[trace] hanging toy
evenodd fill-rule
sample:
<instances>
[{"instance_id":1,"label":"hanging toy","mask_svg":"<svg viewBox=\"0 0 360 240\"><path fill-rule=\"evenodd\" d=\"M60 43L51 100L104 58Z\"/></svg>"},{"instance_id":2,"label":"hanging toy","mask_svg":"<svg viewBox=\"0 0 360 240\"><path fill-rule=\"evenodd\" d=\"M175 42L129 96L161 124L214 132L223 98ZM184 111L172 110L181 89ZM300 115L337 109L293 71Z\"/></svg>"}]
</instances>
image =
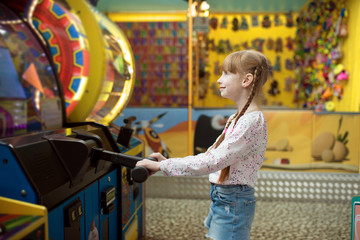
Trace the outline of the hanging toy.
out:
<instances>
[{"instance_id":1,"label":"hanging toy","mask_svg":"<svg viewBox=\"0 0 360 240\"><path fill-rule=\"evenodd\" d=\"M335 105L333 101L329 101L325 103L325 107L326 111L327 111L331 112L335 110Z\"/></svg>"},{"instance_id":2,"label":"hanging toy","mask_svg":"<svg viewBox=\"0 0 360 240\"><path fill-rule=\"evenodd\" d=\"M214 41L216 40L212 39L207 39L206 49L208 50L215 51L216 49Z\"/></svg>"},{"instance_id":3,"label":"hanging toy","mask_svg":"<svg viewBox=\"0 0 360 240\"><path fill-rule=\"evenodd\" d=\"M226 52L232 52L233 50L233 48L232 47L229 39L225 40L224 42L226 46Z\"/></svg>"},{"instance_id":4,"label":"hanging toy","mask_svg":"<svg viewBox=\"0 0 360 240\"><path fill-rule=\"evenodd\" d=\"M233 51L240 51L241 49L240 44L237 44L233 45Z\"/></svg>"},{"instance_id":5,"label":"hanging toy","mask_svg":"<svg viewBox=\"0 0 360 240\"><path fill-rule=\"evenodd\" d=\"M341 23L340 26L339 32L338 36L341 37L346 37L348 35L348 31L347 26L345 23Z\"/></svg>"},{"instance_id":6,"label":"hanging toy","mask_svg":"<svg viewBox=\"0 0 360 240\"><path fill-rule=\"evenodd\" d=\"M259 26L258 15L253 15L252 17L251 15L252 27L255 27Z\"/></svg>"},{"instance_id":7,"label":"hanging toy","mask_svg":"<svg viewBox=\"0 0 360 240\"><path fill-rule=\"evenodd\" d=\"M348 32L347 27L347 25L341 21L343 19L341 18L347 17L347 10L344 8L342 8L340 13L339 22L339 27L336 35L340 37L344 37L347 36Z\"/></svg>"},{"instance_id":8,"label":"hanging toy","mask_svg":"<svg viewBox=\"0 0 360 240\"><path fill-rule=\"evenodd\" d=\"M335 81L334 73L330 71L329 73L328 71L327 77L327 81L330 83L328 84L333 84Z\"/></svg>"},{"instance_id":9,"label":"hanging toy","mask_svg":"<svg viewBox=\"0 0 360 240\"><path fill-rule=\"evenodd\" d=\"M281 71L281 66L280 61L281 63L280 56L276 56L275 64L273 69L275 70L273 71Z\"/></svg>"},{"instance_id":10,"label":"hanging toy","mask_svg":"<svg viewBox=\"0 0 360 240\"><path fill-rule=\"evenodd\" d=\"M221 96L221 92L220 91L217 83L213 82L211 85L211 87L210 87L212 90L213 95L221 97L219 96Z\"/></svg>"},{"instance_id":11,"label":"hanging toy","mask_svg":"<svg viewBox=\"0 0 360 240\"><path fill-rule=\"evenodd\" d=\"M348 12L347 12L346 8L343 7L340 12L340 16L343 18L348 16Z\"/></svg>"},{"instance_id":12,"label":"hanging toy","mask_svg":"<svg viewBox=\"0 0 360 240\"><path fill-rule=\"evenodd\" d=\"M233 32L234 31L238 31L239 27L238 25L239 23L238 19L235 17L234 18L232 21L233 26L232 27Z\"/></svg>"},{"instance_id":13,"label":"hanging toy","mask_svg":"<svg viewBox=\"0 0 360 240\"><path fill-rule=\"evenodd\" d=\"M322 94L321 99L321 100L325 101L330 100L333 96L333 94L330 87L327 87Z\"/></svg>"},{"instance_id":14,"label":"hanging toy","mask_svg":"<svg viewBox=\"0 0 360 240\"><path fill-rule=\"evenodd\" d=\"M281 93L280 92L280 91L278 87L278 82L277 80L273 80L271 83L270 88L268 91L268 92L271 96L275 96Z\"/></svg>"},{"instance_id":15,"label":"hanging toy","mask_svg":"<svg viewBox=\"0 0 360 240\"><path fill-rule=\"evenodd\" d=\"M286 27L292 27L294 26L294 22L292 13L290 12L285 14L286 20Z\"/></svg>"},{"instance_id":16,"label":"hanging toy","mask_svg":"<svg viewBox=\"0 0 360 240\"><path fill-rule=\"evenodd\" d=\"M348 78L348 72L344 70L342 70L337 76L336 78L338 81L347 80Z\"/></svg>"},{"instance_id":17,"label":"hanging toy","mask_svg":"<svg viewBox=\"0 0 360 240\"><path fill-rule=\"evenodd\" d=\"M242 46L244 47L242 48L246 50L250 49L250 48L247 41L245 41L246 42L243 42Z\"/></svg>"},{"instance_id":18,"label":"hanging toy","mask_svg":"<svg viewBox=\"0 0 360 240\"><path fill-rule=\"evenodd\" d=\"M215 61L214 64L214 75L221 75L221 69L219 61Z\"/></svg>"},{"instance_id":19,"label":"hanging toy","mask_svg":"<svg viewBox=\"0 0 360 240\"><path fill-rule=\"evenodd\" d=\"M306 86L305 84L305 88L303 92L303 93L305 97L305 98L309 98L310 94L311 95L313 87L311 84L307 84Z\"/></svg>"},{"instance_id":20,"label":"hanging toy","mask_svg":"<svg viewBox=\"0 0 360 240\"><path fill-rule=\"evenodd\" d=\"M241 20L242 18L240 26L240 30L248 30L249 28L247 21L247 19L243 16L242 15Z\"/></svg>"},{"instance_id":21,"label":"hanging toy","mask_svg":"<svg viewBox=\"0 0 360 240\"><path fill-rule=\"evenodd\" d=\"M321 82L326 81L327 75L327 73L325 73L320 69L319 68L317 72L315 72L315 77L316 75L317 82Z\"/></svg>"},{"instance_id":22,"label":"hanging toy","mask_svg":"<svg viewBox=\"0 0 360 240\"><path fill-rule=\"evenodd\" d=\"M259 38L258 41L258 50L261 52L263 52L263 46L265 42L265 39Z\"/></svg>"},{"instance_id":23,"label":"hanging toy","mask_svg":"<svg viewBox=\"0 0 360 240\"><path fill-rule=\"evenodd\" d=\"M314 109L315 109L315 112L323 112L325 109L325 105L321 103L318 103L320 104L316 105Z\"/></svg>"},{"instance_id":24,"label":"hanging toy","mask_svg":"<svg viewBox=\"0 0 360 240\"><path fill-rule=\"evenodd\" d=\"M258 51L263 52L263 45L265 41L264 39L258 38L253 40L252 41L252 48L257 50Z\"/></svg>"},{"instance_id":25,"label":"hanging toy","mask_svg":"<svg viewBox=\"0 0 360 240\"><path fill-rule=\"evenodd\" d=\"M290 36L286 38L286 45L287 49L291 51L292 49L293 51L293 41L291 37Z\"/></svg>"},{"instance_id":26,"label":"hanging toy","mask_svg":"<svg viewBox=\"0 0 360 240\"><path fill-rule=\"evenodd\" d=\"M273 50L274 46L274 40L272 38L268 38L266 46L268 50Z\"/></svg>"},{"instance_id":27,"label":"hanging toy","mask_svg":"<svg viewBox=\"0 0 360 240\"><path fill-rule=\"evenodd\" d=\"M294 70L295 69L295 65L293 61L289 58L287 58L285 62L285 68L288 70Z\"/></svg>"},{"instance_id":28,"label":"hanging toy","mask_svg":"<svg viewBox=\"0 0 360 240\"><path fill-rule=\"evenodd\" d=\"M220 54L224 54L225 52L225 42L224 40L220 40L217 46L217 53Z\"/></svg>"},{"instance_id":29,"label":"hanging toy","mask_svg":"<svg viewBox=\"0 0 360 240\"><path fill-rule=\"evenodd\" d=\"M209 22L211 28L215 30L217 29L218 23L218 19L216 17L212 17Z\"/></svg>"},{"instance_id":30,"label":"hanging toy","mask_svg":"<svg viewBox=\"0 0 360 240\"><path fill-rule=\"evenodd\" d=\"M279 36L279 39L278 37L275 43L275 51L276 53L284 51L283 50L283 45L282 40Z\"/></svg>"},{"instance_id":31,"label":"hanging toy","mask_svg":"<svg viewBox=\"0 0 360 240\"><path fill-rule=\"evenodd\" d=\"M331 59L333 60L337 60L341 58L342 57L341 46L341 41L336 47L332 49L331 54Z\"/></svg>"},{"instance_id":32,"label":"hanging toy","mask_svg":"<svg viewBox=\"0 0 360 240\"><path fill-rule=\"evenodd\" d=\"M285 80L285 85L283 90L287 92L291 92L292 90L292 84L296 81L291 77L287 77Z\"/></svg>"},{"instance_id":33,"label":"hanging toy","mask_svg":"<svg viewBox=\"0 0 360 240\"><path fill-rule=\"evenodd\" d=\"M343 91L343 87L339 84L335 84L333 85L334 95L340 100L342 97Z\"/></svg>"},{"instance_id":34,"label":"hanging toy","mask_svg":"<svg viewBox=\"0 0 360 240\"><path fill-rule=\"evenodd\" d=\"M331 82L329 80L329 74L326 72L321 71L323 70L319 70L317 76L317 77L320 81L324 81L328 83L330 86L331 84Z\"/></svg>"},{"instance_id":35,"label":"hanging toy","mask_svg":"<svg viewBox=\"0 0 360 240\"><path fill-rule=\"evenodd\" d=\"M279 15L277 14L275 14L274 18L275 26L279 26L283 25L282 20L281 20Z\"/></svg>"},{"instance_id":36,"label":"hanging toy","mask_svg":"<svg viewBox=\"0 0 360 240\"><path fill-rule=\"evenodd\" d=\"M262 27L265 28L270 28L271 27L271 23L270 18L268 15L265 15L262 22Z\"/></svg>"},{"instance_id":37,"label":"hanging toy","mask_svg":"<svg viewBox=\"0 0 360 240\"><path fill-rule=\"evenodd\" d=\"M220 28L225 29L227 29L228 21L227 22L227 17L223 17L222 22Z\"/></svg>"},{"instance_id":38,"label":"hanging toy","mask_svg":"<svg viewBox=\"0 0 360 240\"><path fill-rule=\"evenodd\" d=\"M333 70L333 73L336 75L340 74L340 71L341 73L344 69L344 65L342 64L337 64Z\"/></svg>"}]
</instances>

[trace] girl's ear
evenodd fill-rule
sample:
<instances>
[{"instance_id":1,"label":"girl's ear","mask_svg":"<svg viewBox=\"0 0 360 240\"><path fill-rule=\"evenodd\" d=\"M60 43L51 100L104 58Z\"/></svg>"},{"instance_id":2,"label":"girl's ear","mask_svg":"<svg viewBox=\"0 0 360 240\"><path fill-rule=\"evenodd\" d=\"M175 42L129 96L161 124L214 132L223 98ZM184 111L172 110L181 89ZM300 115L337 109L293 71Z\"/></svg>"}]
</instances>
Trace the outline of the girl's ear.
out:
<instances>
[{"instance_id":1,"label":"girl's ear","mask_svg":"<svg viewBox=\"0 0 360 240\"><path fill-rule=\"evenodd\" d=\"M245 88L249 86L250 86L254 79L253 74L249 73L247 73L244 78L242 82L242 86Z\"/></svg>"}]
</instances>

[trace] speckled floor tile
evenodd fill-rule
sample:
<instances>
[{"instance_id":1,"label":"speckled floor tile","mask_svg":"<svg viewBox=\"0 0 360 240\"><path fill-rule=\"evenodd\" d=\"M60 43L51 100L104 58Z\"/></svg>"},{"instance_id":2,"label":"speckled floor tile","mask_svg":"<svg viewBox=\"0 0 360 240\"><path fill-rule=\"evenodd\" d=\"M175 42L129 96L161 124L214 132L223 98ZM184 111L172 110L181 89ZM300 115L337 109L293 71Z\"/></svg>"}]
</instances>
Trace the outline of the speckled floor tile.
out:
<instances>
[{"instance_id":1,"label":"speckled floor tile","mask_svg":"<svg viewBox=\"0 0 360 240\"><path fill-rule=\"evenodd\" d=\"M323 203L272 201L258 201L257 202L255 217L252 227L251 234L251 239L258 240L279 240L283 239L300 240L335 240L350 239L351 217L351 201L349 204L337 203ZM210 200L181 199L153 198L146 198L146 236L145 240L181 240L186 239L197 240L201 240L205 239L206 229L203 225L203 221L207 215L210 203Z\"/></svg>"}]
</instances>

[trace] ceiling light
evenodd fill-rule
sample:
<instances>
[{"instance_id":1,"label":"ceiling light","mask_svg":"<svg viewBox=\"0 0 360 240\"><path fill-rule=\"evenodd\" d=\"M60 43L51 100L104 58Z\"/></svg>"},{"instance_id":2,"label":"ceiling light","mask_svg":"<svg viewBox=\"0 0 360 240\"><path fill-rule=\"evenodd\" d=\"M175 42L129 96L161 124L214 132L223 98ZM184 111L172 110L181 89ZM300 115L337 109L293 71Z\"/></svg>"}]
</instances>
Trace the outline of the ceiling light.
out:
<instances>
[{"instance_id":1,"label":"ceiling light","mask_svg":"<svg viewBox=\"0 0 360 240\"><path fill-rule=\"evenodd\" d=\"M210 6L206 1L203 1L200 5L200 10L203 11L209 10Z\"/></svg>"}]
</instances>

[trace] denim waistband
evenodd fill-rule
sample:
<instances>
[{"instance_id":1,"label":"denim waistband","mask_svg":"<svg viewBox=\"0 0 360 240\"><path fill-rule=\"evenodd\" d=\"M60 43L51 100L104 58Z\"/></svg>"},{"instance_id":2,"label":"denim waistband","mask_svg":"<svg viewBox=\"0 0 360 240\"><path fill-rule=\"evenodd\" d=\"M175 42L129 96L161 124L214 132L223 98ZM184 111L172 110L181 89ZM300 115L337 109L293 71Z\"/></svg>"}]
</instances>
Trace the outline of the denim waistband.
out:
<instances>
[{"instance_id":1,"label":"denim waistband","mask_svg":"<svg viewBox=\"0 0 360 240\"><path fill-rule=\"evenodd\" d=\"M253 188L247 185L235 184L237 185L225 185L219 184L211 183L210 182L211 186L215 187L226 188L241 188L242 190L243 191L250 188Z\"/></svg>"}]
</instances>

